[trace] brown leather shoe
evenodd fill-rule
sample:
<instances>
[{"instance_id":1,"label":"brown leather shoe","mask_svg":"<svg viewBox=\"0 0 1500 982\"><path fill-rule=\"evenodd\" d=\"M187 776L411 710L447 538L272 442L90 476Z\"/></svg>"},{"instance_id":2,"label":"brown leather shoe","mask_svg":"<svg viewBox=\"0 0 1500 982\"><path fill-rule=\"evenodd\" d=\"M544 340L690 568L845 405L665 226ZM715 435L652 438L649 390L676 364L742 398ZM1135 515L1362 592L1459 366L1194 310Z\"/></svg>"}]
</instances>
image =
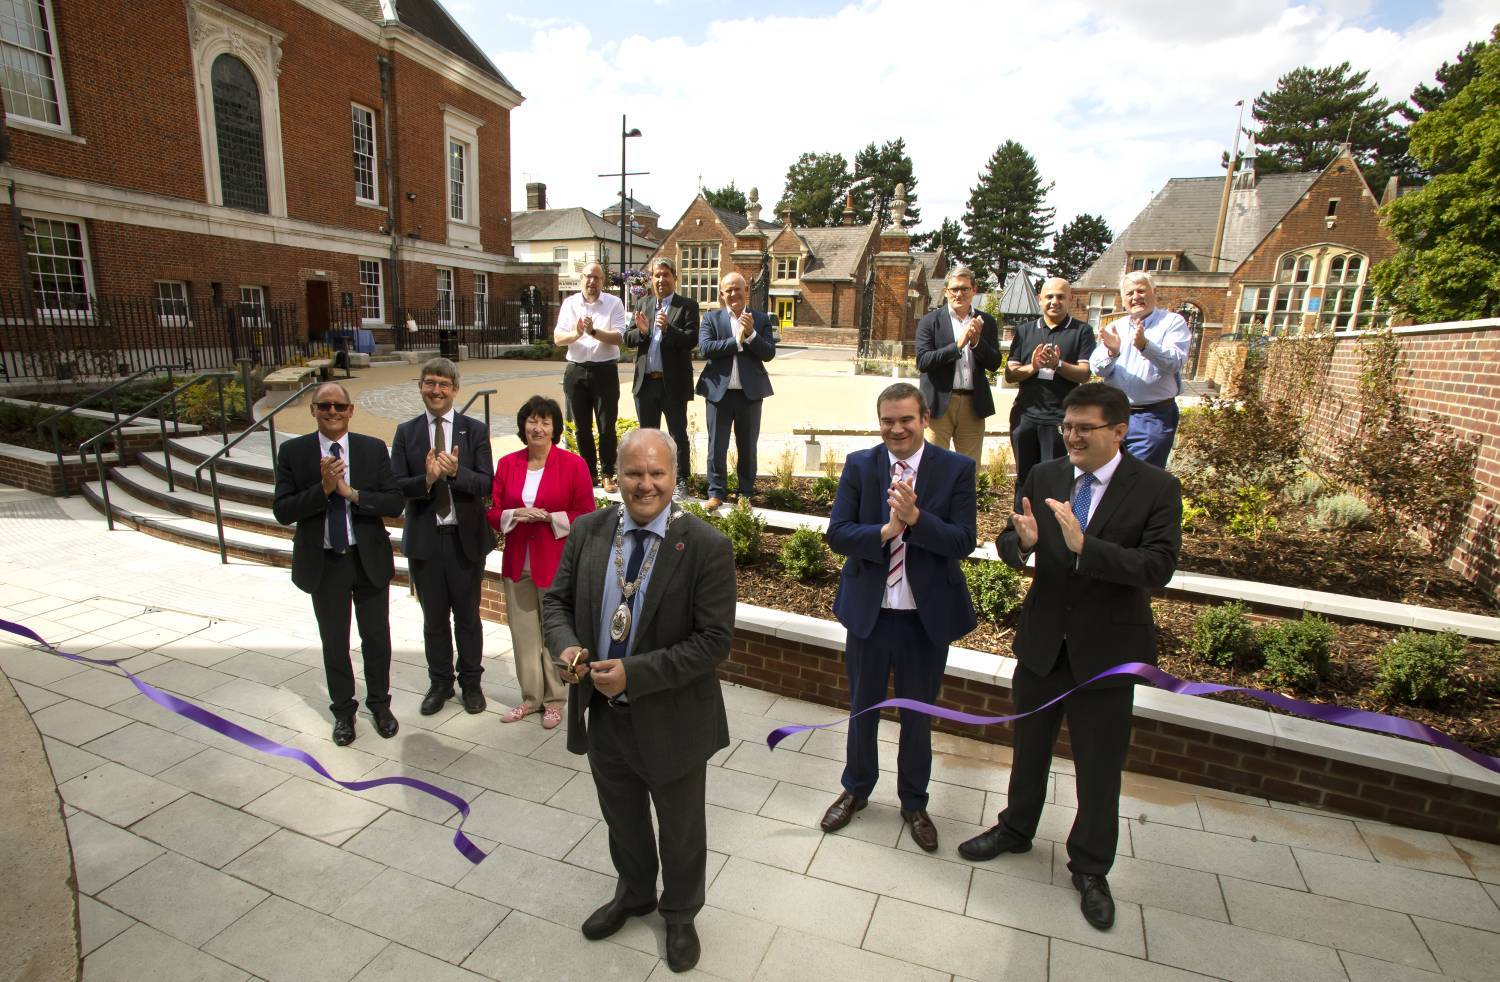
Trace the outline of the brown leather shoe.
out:
<instances>
[{"instance_id":1,"label":"brown leather shoe","mask_svg":"<svg viewBox=\"0 0 1500 982\"><path fill-rule=\"evenodd\" d=\"M867 806L867 799L856 799L849 791L843 791L827 810L820 824L823 831L831 833L839 830L848 825L854 814Z\"/></svg>"},{"instance_id":2,"label":"brown leather shoe","mask_svg":"<svg viewBox=\"0 0 1500 982\"><path fill-rule=\"evenodd\" d=\"M902 808L901 815L904 823L909 824L911 829L911 837L916 844L925 851L932 852L938 848L938 838L936 828L925 810L918 810L910 811Z\"/></svg>"},{"instance_id":3,"label":"brown leather shoe","mask_svg":"<svg viewBox=\"0 0 1500 982\"><path fill-rule=\"evenodd\" d=\"M705 504L705 510L712 512L722 506L723 500L717 497L709 497Z\"/></svg>"}]
</instances>

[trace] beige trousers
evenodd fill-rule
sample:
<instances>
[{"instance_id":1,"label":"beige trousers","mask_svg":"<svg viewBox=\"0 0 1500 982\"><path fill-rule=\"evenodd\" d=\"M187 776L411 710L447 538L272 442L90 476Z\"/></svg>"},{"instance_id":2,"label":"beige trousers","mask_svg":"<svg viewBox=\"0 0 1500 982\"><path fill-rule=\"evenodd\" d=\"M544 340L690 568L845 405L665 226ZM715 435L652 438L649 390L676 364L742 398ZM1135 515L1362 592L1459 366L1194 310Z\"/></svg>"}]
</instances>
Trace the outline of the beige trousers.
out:
<instances>
[{"instance_id":1,"label":"beige trousers","mask_svg":"<svg viewBox=\"0 0 1500 982\"><path fill-rule=\"evenodd\" d=\"M984 435L984 420L974 413L971 394L953 393L943 416L931 419L925 435L927 441L945 449L953 449L975 461L977 465L982 464L982 447Z\"/></svg>"},{"instance_id":2,"label":"beige trousers","mask_svg":"<svg viewBox=\"0 0 1500 982\"><path fill-rule=\"evenodd\" d=\"M524 704L532 708L539 708L542 704L557 705L566 701L566 691L545 647L541 617L541 591L527 573L517 581L502 579L508 622L512 638L514 665Z\"/></svg>"}]
</instances>

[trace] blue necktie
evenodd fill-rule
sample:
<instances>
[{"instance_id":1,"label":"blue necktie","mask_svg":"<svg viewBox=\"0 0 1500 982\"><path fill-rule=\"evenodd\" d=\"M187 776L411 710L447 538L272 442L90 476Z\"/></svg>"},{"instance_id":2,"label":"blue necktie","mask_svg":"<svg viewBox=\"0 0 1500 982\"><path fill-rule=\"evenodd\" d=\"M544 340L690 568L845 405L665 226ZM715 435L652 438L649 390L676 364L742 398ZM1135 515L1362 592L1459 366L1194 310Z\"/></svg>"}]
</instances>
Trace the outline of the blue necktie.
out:
<instances>
[{"instance_id":1,"label":"blue necktie","mask_svg":"<svg viewBox=\"0 0 1500 982\"><path fill-rule=\"evenodd\" d=\"M634 581L639 574L647 548L651 531L645 528L631 529L628 534L632 544L632 549L626 564L625 579L627 583ZM626 654L631 632L627 632L625 637L619 641L611 641L608 657L612 659L623 658ZM641 593L638 589L627 602L634 618L636 601Z\"/></svg>"},{"instance_id":2,"label":"blue necktie","mask_svg":"<svg viewBox=\"0 0 1500 982\"><path fill-rule=\"evenodd\" d=\"M327 512L329 547L339 553L346 553L349 547L349 541L347 519L347 500L336 491L329 494ZM330 452L335 459L342 459L342 449L340 444L334 442L330 447Z\"/></svg>"},{"instance_id":3,"label":"blue necktie","mask_svg":"<svg viewBox=\"0 0 1500 982\"><path fill-rule=\"evenodd\" d=\"M1092 488L1097 480L1092 473L1084 473L1080 481L1078 489L1072 500L1072 511L1080 526L1080 530L1086 530L1093 493Z\"/></svg>"}]
</instances>

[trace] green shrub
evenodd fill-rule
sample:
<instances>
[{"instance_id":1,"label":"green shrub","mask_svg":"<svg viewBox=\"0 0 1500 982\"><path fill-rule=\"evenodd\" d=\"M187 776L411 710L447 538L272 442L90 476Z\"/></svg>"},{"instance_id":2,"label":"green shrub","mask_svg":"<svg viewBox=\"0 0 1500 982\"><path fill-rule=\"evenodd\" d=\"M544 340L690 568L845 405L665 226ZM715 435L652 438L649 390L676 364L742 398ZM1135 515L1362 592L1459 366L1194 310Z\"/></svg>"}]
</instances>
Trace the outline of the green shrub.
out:
<instances>
[{"instance_id":1,"label":"green shrub","mask_svg":"<svg viewBox=\"0 0 1500 982\"><path fill-rule=\"evenodd\" d=\"M636 418L628 417L618 417L615 425L615 429L617 440L624 437L625 434L632 430L639 428L640 424Z\"/></svg>"},{"instance_id":2,"label":"green shrub","mask_svg":"<svg viewBox=\"0 0 1500 982\"><path fill-rule=\"evenodd\" d=\"M1236 489L1236 506L1227 526L1229 532L1236 537L1258 540L1267 532L1276 530L1280 523L1271 512L1274 496L1270 489L1256 484L1245 484Z\"/></svg>"},{"instance_id":3,"label":"green shrub","mask_svg":"<svg viewBox=\"0 0 1500 982\"><path fill-rule=\"evenodd\" d=\"M1299 478L1287 486L1283 491L1283 496L1290 502L1297 505L1309 505L1328 492L1328 483L1315 472L1307 471L1301 474Z\"/></svg>"},{"instance_id":4,"label":"green shrub","mask_svg":"<svg viewBox=\"0 0 1500 982\"><path fill-rule=\"evenodd\" d=\"M702 520L716 525L718 521L718 516L710 514L702 505L694 501L680 502L681 510Z\"/></svg>"},{"instance_id":5,"label":"green shrub","mask_svg":"<svg viewBox=\"0 0 1500 982\"><path fill-rule=\"evenodd\" d=\"M1403 631L1377 654L1377 692L1389 699L1415 703L1440 700L1458 692L1462 686L1458 672L1464 664L1467 645L1466 639L1452 631L1435 634L1416 631Z\"/></svg>"},{"instance_id":6,"label":"green shrub","mask_svg":"<svg viewBox=\"0 0 1500 982\"><path fill-rule=\"evenodd\" d=\"M719 520L718 529L730 540L736 564L751 563L760 557L762 545L761 539L766 523L746 507L738 507L730 510L728 514Z\"/></svg>"},{"instance_id":7,"label":"green shrub","mask_svg":"<svg viewBox=\"0 0 1500 982\"><path fill-rule=\"evenodd\" d=\"M778 457L771 474L774 485L777 489L788 492L795 491L795 455L791 449L785 449Z\"/></svg>"},{"instance_id":8,"label":"green shrub","mask_svg":"<svg viewBox=\"0 0 1500 982\"><path fill-rule=\"evenodd\" d=\"M811 499L819 505L830 506L836 497L839 482L837 478L824 475L817 478L813 483L810 493Z\"/></svg>"},{"instance_id":9,"label":"green shrub","mask_svg":"<svg viewBox=\"0 0 1500 982\"><path fill-rule=\"evenodd\" d=\"M1019 606L1022 598L1020 573L1000 561L964 560L961 565L976 613L983 619L998 624Z\"/></svg>"},{"instance_id":10,"label":"green shrub","mask_svg":"<svg viewBox=\"0 0 1500 982\"><path fill-rule=\"evenodd\" d=\"M1267 671L1266 679L1272 686L1305 689L1315 687L1328 673L1331 646L1337 632L1333 624L1316 614L1304 613L1301 619L1263 627L1256 633Z\"/></svg>"},{"instance_id":11,"label":"green shrub","mask_svg":"<svg viewBox=\"0 0 1500 982\"><path fill-rule=\"evenodd\" d=\"M779 564L786 575L800 581L807 581L825 574L830 553L822 533L814 529L804 527L796 530L787 538L778 555Z\"/></svg>"},{"instance_id":12,"label":"green shrub","mask_svg":"<svg viewBox=\"0 0 1500 982\"><path fill-rule=\"evenodd\" d=\"M797 511L801 506L801 500L796 491L778 486L772 486L764 491L761 497L764 507L777 510L788 511Z\"/></svg>"},{"instance_id":13,"label":"green shrub","mask_svg":"<svg viewBox=\"0 0 1500 982\"><path fill-rule=\"evenodd\" d=\"M246 417L246 408L244 391L240 382L230 381L223 385L223 400L224 412L221 416L218 390L212 383L204 383L186 391L178 400L178 415L181 422L199 425L207 429L219 428L222 424Z\"/></svg>"},{"instance_id":14,"label":"green shrub","mask_svg":"<svg viewBox=\"0 0 1500 982\"><path fill-rule=\"evenodd\" d=\"M594 498L595 510L604 510L618 503L614 500L604 496L597 496Z\"/></svg>"},{"instance_id":15,"label":"green shrub","mask_svg":"<svg viewBox=\"0 0 1500 982\"><path fill-rule=\"evenodd\" d=\"M1251 662L1256 650L1255 632L1245 613L1245 605L1237 600L1204 609L1195 619L1189 649L1195 656L1212 665L1223 667Z\"/></svg>"},{"instance_id":16,"label":"green shrub","mask_svg":"<svg viewBox=\"0 0 1500 982\"><path fill-rule=\"evenodd\" d=\"M1374 525L1373 510L1358 496L1346 492L1317 499L1314 513L1307 522L1313 528L1323 530L1351 530L1368 528Z\"/></svg>"},{"instance_id":17,"label":"green shrub","mask_svg":"<svg viewBox=\"0 0 1500 982\"><path fill-rule=\"evenodd\" d=\"M1186 532L1193 531L1205 526L1206 521L1209 517L1206 509L1195 504L1191 499L1184 497L1181 521L1181 531Z\"/></svg>"}]
</instances>

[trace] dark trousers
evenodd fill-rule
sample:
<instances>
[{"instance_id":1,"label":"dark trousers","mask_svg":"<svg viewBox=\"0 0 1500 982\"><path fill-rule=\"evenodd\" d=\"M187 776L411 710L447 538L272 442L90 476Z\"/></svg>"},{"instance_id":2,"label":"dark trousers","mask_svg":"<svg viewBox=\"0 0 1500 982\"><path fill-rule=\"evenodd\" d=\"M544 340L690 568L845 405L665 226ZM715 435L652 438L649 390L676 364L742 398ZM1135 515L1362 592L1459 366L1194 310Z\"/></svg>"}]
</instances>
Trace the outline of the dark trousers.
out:
<instances>
[{"instance_id":1,"label":"dark trousers","mask_svg":"<svg viewBox=\"0 0 1500 982\"><path fill-rule=\"evenodd\" d=\"M618 363L614 361L581 363L569 362L564 375L564 391L575 425L579 455L587 462L593 482L598 483L601 473L613 477L616 471L616 427L619 391ZM598 428L598 445L596 454L594 430L596 421Z\"/></svg>"},{"instance_id":2,"label":"dark trousers","mask_svg":"<svg viewBox=\"0 0 1500 982\"><path fill-rule=\"evenodd\" d=\"M425 654L431 683L452 685L455 677L454 640L457 644L457 679L462 685L478 684L482 673L483 634L479 610L483 565L467 559L461 546L457 526L439 526L436 557L427 559L409 559L409 565L423 613Z\"/></svg>"},{"instance_id":3,"label":"dark trousers","mask_svg":"<svg viewBox=\"0 0 1500 982\"><path fill-rule=\"evenodd\" d=\"M662 418L665 414L668 432L677 445L678 480L685 482L691 475L691 456L692 448L687 431L687 403L666 397L664 380L659 379L644 379L635 400L638 421L642 428L660 428Z\"/></svg>"},{"instance_id":4,"label":"dark trousers","mask_svg":"<svg viewBox=\"0 0 1500 982\"><path fill-rule=\"evenodd\" d=\"M391 647L388 614L388 585L375 586L369 578L355 551L341 554L325 549L322 577L312 595L314 609L322 643L324 664L331 700L330 709L336 718L351 718L358 709L350 649L350 616L352 607L359 632L367 693L366 706L388 706Z\"/></svg>"},{"instance_id":5,"label":"dark trousers","mask_svg":"<svg viewBox=\"0 0 1500 982\"><path fill-rule=\"evenodd\" d=\"M934 644L922 626L918 612L882 609L871 636L862 640L851 635L846 640L845 658L851 694L851 713L886 699L888 681L894 669L895 696L933 703L940 692L946 662L947 646ZM900 709L900 734L898 747L897 790L902 809L925 810L928 802L927 789L931 771L931 716ZM856 718L849 723L846 747L846 765L842 778L842 786L857 799L868 799L879 778L878 741L879 714L871 712Z\"/></svg>"},{"instance_id":6,"label":"dark trousers","mask_svg":"<svg viewBox=\"0 0 1500 982\"><path fill-rule=\"evenodd\" d=\"M1168 400L1158 408L1148 410L1132 408L1128 429L1123 442L1126 450L1138 459L1162 468L1167 467L1167 461L1175 440L1175 434L1179 420L1179 410L1175 400Z\"/></svg>"},{"instance_id":7,"label":"dark trousers","mask_svg":"<svg viewBox=\"0 0 1500 982\"><path fill-rule=\"evenodd\" d=\"M1062 440L1058 423L1039 421L1022 414L1012 427L1011 443L1017 470L1015 486L1020 489L1031 468L1037 464L1066 455L1066 447ZM1034 509L1037 503L1033 502Z\"/></svg>"},{"instance_id":8,"label":"dark trousers","mask_svg":"<svg viewBox=\"0 0 1500 982\"><path fill-rule=\"evenodd\" d=\"M654 784L648 777L627 708L610 708L600 696L590 708L588 758L601 810L607 825L611 857L618 874L616 897L633 906L654 900L659 867L663 883L659 906L664 922L690 923L704 904L706 875L706 761L691 768L686 774L667 784ZM652 805L659 823L660 855L652 824Z\"/></svg>"},{"instance_id":9,"label":"dark trousers","mask_svg":"<svg viewBox=\"0 0 1500 982\"><path fill-rule=\"evenodd\" d=\"M708 401L706 407L706 421L708 432L708 495L724 499L727 488L727 458L731 426L733 429L737 455L737 470L740 494L747 496L753 493L757 469L756 451L761 419L761 400L747 399L742 390L728 389L719 402Z\"/></svg>"},{"instance_id":10,"label":"dark trousers","mask_svg":"<svg viewBox=\"0 0 1500 982\"><path fill-rule=\"evenodd\" d=\"M1079 808L1067 841L1069 871L1106 876L1112 866L1117 848L1121 775L1129 748L1134 686L1110 683L1085 688L1050 708L1015 722L1013 761L1006 808L999 816L999 823L1029 841L1034 836L1044 805L1054 744L1063 718L1067 718ZM1018 663L1013 680L1015 711L1028 712L1077 685L1065 651L1048 676L1037 675Z\"/></svg>"}]
</instances>

